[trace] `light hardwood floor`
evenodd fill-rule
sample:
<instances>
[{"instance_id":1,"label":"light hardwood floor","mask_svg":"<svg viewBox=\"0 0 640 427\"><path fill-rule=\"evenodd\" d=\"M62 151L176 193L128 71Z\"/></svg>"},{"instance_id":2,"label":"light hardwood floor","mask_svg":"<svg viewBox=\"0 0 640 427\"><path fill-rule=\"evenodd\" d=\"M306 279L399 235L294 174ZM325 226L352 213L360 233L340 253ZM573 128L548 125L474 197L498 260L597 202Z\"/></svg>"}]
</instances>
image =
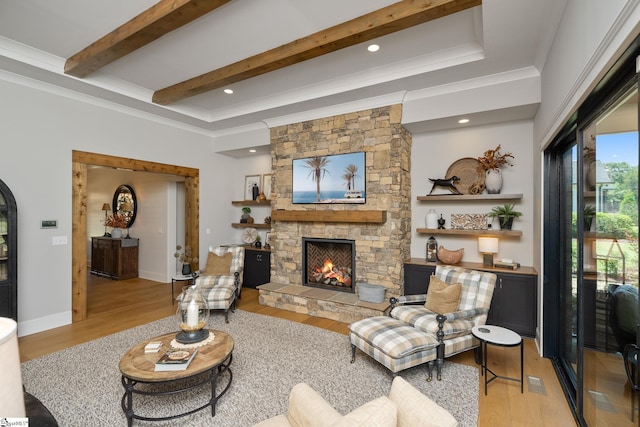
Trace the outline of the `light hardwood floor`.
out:
<instances>
[{"instance_id":1,"label":"light hardwood floor","mask_svg":"<svg viewBox=\"0 0 640 427\"><path fill-rule=\"evenodd\" d=\"M171 303L171 285L140 279L114 281L91 275L88 279L88 318L80 322L20 338L19 343L22 362L59 350L175 314L175 307ZM511 381L497 380L491 383L485 397L482 381L479 387L480 410L479 423L480 427L521 426L567 426L576 425L550 361L539 356L533 340L525 339L525 375L542 379L546 394L541 394L529 391L525 379L524 394L520 393L519 384ZM312 325L347 335L348 329L346 324L338 322L263 306L258 303L258 291L244 288L239 303L239 309ZM515 348L502 348L490 347L489 354L490 369L501 374L512 377L519 377L519 351ZM467 352L447 360L476 367L472 352ZM176 284L176 295L180 289ZM233 322L233 313L229 319Z\"/></svg>"}]
</instances>

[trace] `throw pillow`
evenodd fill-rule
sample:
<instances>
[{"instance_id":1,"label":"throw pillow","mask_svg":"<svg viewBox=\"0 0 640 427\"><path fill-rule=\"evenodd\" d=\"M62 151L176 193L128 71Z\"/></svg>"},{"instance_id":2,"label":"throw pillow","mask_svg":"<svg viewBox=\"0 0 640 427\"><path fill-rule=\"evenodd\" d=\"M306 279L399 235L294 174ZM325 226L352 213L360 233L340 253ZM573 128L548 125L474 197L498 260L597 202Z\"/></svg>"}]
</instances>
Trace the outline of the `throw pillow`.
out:
<instances>
[{"instance_id":1,"label":"throw pillow","mask_svg":"<svg viewBox=\"0 0 640 427\"><path fill-rule=\"evenodd\" d=\"M427 309L438 314L444 314L457 311L460 301L462 286L460 283L453 284L449 284L443 281L434 275L432 275L430 279L425 306Z\"/></svg>"},{"instance_id":2,"label":"throw pillow","mask_svg":"<svg viewBox=\"0 0 640 427\"><path fill-rule=\"evenodd\" d=\"M201 274L204 276L229 275L230 271L232 258L232 254L229 252L221 256L217 255L213 252L209 252L206 265L203 273Z\"/></svg>"}]
</instances>

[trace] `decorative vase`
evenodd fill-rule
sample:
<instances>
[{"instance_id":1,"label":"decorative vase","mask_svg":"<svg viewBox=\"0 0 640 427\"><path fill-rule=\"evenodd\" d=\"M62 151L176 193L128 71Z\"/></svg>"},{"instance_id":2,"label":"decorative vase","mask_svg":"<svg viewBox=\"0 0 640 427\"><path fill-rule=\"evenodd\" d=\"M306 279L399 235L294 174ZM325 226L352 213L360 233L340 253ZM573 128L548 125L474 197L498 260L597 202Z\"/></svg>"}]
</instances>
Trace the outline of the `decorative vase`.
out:
<instances>
[{"instance_id":1,"label":"decorative vase","mask_svg":"<svg viewBox=\"0 0 640 427\"><path fill-rule=\"evenodd\" d=\"M113 228L111 233L111 237L114 238L122 238L123 233L121 228Z\"/></svg>"},{"instance_id":2,"label":"decorative vase","mask_svg":"<svg viewBox=\"0 0 640 427\"><path fill-rule=\"evenodd\" d=\"M261 248L262 246L262 245L261 241L256 241L254 244L255 247L257 248Z\"/></svg>"},{"instance_id":3,"label":"decorative vase","mask_svg":"<svg viewBox=\"0 0 640 427\"><path fill-rule=\"evenodd\" d=\"M182 275L187 276L191 274L191 265L188 263L183 263L182 268Z\"/></svg>"},{"instance_id":4,"label":"decorative vase","mask_svg":"<svg viewBox=\"0 0 640 427\"><path fill-rule=\"evenodd\" d=\"M509 217L505 219L505 217L504 216L500 216L498 217L501 230L511 230L514 218L515 217Z\"/></svg>"},{"instance_id":5,"label":"decorative vase","mask_svg":"<svg viewBox=\"0 0 640 427\"><path fill-rule=\"evenodd\" d=\"M487 190L488 194L499 194L501 190L503 184L503 180L502 175L500 169L489 169L486 171L485 182L485 187Z\"/></svg>"},{"instance_id":6,"label":"decorative vase","mask_svg":"<svg viewBox=\"0 0 640 427\"><path fill-rule=\"evenodd\" d=\"M188 286L183 289L176 313L178 324L181 331L176 336L176 341L183 344L189 344L201 341L209 336L209 331L205 327L210 315L207 301L199 290L194 286Z\"/></svg>"},{"instance_id":7,"label":"decorative vase","mask_svg":"<svg viewBox=\"0 0 640 427\"><path fill-rule=\"evenodd\" d=\"M427 214L426 217L426 228L431 229L436 229L438 220L437 215L434 209L430 209Z\"/></svg>"}]
</instances>

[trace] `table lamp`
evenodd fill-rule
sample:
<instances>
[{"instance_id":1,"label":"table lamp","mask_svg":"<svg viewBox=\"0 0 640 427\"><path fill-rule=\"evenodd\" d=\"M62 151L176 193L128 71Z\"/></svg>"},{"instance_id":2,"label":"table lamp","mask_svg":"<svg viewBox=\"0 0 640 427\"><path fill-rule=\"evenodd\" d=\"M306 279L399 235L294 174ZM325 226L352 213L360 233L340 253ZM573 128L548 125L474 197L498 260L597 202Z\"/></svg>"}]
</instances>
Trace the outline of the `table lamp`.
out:
<instances>
[{"instance_id":1,"label":"table lamp","mask_svg":"<svg viewBox=\"0 0 640 427\"><path fill-rule=\"evenodd\" d=\"M479 237L478 242L478 251L483 253L483 267L493 267L493 258L495 253L498 253L499 239L494 237Z\"/></svg>"},{"instance_id":2,"label":"table lamp","mask_svg":"<svg viewBox=\"0 0 640 427\"><path fill-rule=\"evenodd\" d=\"M25 418L24 395L21 374L20 358L19 353L17 335L17 323L12 319L4 317L0 317L0 360L2 360L2 379L0 382L0 413L2 418Z\"/></svg>"},{"instance_id":3,"label":"table lamp","mask_svg":"<svg viewBox=\"0 0 640 427\"><path fill-rule=\"evenodd\" d=\"M109 203L103 203L102 209L105 213L105 231L103 237L108 237L109 235L107 232L107 227L106 223L108 214L109 209L110 211L110 207Z\"/></svg>"}]
</instances>

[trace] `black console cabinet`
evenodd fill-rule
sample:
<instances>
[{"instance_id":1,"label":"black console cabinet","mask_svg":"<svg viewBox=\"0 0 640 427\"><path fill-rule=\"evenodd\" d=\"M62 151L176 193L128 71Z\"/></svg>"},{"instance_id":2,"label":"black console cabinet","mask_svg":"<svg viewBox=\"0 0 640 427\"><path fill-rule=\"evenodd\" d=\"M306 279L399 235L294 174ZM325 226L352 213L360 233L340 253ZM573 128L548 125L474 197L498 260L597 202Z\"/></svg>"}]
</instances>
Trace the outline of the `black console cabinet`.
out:
<instances>
[{"instance_id":1,"label":"black console cabinet","mask_svg":"<svg viewBox=\"0 0 640 427\"><path fill-rule=\"evenodd\" d=\"M480 263L467 263L463 262L455 266L471 269L491 272L497 274L497 280L492 299L491 307L488 316L487 323L504 327L512 330L524 336L534 337L536 333L537 317L537 273L533 267L522 267L517 270L509 270L485 267ZM404 285L405 295L422 294L426 293L430 275L435 273L436 263L429 263L421 259L413 258L404 264Z\"/></svg>"},{"instance_id":2,"label":"black console cabinet","mask_svg":"<svg viewBox=\"0 0 640 427\"><path fill-rule=\"evenodd\" d=\"M256 286L270 282L270 257L271 253L269 250L246 247L244 257L243 283L243 287L256 288Z\"/></svg>"}]
</instances>

